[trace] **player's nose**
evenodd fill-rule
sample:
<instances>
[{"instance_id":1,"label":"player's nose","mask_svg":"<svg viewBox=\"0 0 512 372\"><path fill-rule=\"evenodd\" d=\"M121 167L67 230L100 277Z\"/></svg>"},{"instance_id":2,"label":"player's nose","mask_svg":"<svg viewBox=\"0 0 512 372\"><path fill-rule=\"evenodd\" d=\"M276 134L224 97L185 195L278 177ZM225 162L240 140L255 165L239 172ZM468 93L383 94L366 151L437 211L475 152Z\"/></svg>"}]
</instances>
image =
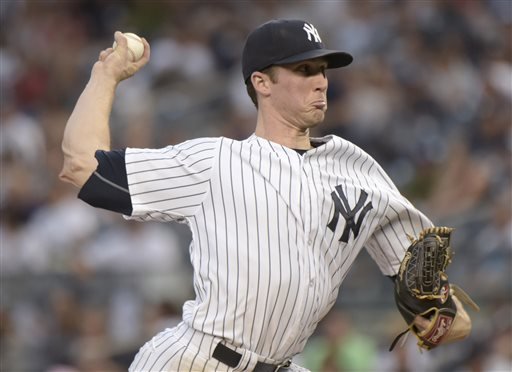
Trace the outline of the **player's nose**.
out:
<instances>
[{"instance_id":1,"label":"player's nose","mask_svg":"<svg viewBox=\"0 0 512 372\"><path fill-rule=\"evenodd\" d=\"M328 86L328 80L325 74L319 73L314 76L314 87L315 91L319 91L324 92L327 90Z\"/></svg>"}]
</instances>

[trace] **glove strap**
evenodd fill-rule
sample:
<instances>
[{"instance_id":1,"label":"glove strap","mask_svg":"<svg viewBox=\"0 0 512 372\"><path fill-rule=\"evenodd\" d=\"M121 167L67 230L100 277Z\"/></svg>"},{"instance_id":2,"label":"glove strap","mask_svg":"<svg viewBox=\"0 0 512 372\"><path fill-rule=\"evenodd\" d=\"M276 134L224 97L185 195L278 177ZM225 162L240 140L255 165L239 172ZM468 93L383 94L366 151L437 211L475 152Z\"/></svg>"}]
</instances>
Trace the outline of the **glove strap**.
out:
<instances>
[{"instance_id":1,"label":"glove strap","mask_svg":"<svg viewBox=\"0 0 512 372\"><path fill-rule=\"evenodd\" d=\"M417 345L428 350L438 345L450 330L453 324L456 312L446 308L442 309L433 308L419 315L426 314L434 310L434 315L430 318L431 322L430 327L416 334L419 341Z\"/></svg>"},{"instance_id":2,"label":"glove strap","mask_svg":"<svg viewBox=\"0 0 512 372\"><path fill-rule=\"evenodd\" d=\"M395 338L390 346L389 351L391 352L394 348L400 339L410 331L410 328L407 328L406 330L402 332L398 335Z\"/></svg>"},{"instance_id":3,"label":"glove strap","mask_svg":"<svg viewBox=\"0 0 512 372\"><path fill-rule=\"evenodd\" d=\"M473 310L479 312L480 310L479 306L477 305L465 291L457 285L453 284L450 284L450 286L453 291L453 295L454 295L460 300L464 303L471 307Z\"/></svg>"}]
</instances>

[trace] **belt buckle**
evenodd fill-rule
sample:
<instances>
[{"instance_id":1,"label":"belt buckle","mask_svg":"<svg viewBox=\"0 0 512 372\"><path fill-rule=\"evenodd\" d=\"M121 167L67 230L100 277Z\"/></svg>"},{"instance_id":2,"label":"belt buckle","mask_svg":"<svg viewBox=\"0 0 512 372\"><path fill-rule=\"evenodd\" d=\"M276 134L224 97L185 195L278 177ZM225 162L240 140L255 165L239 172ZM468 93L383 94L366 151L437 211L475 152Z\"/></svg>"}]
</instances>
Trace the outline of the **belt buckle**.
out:
<instances>
[{"instance_id":1,"label":"belt buckle","mask_svg":"<svg viewBox=\"0 0 512 372\"><path fill-rule=\"evenodd\" d=\"M288 368L291 364L291 360L289 360L285 361L285 362L278 365L276 367L274 370L274 372L278 372L281 368Z\"/></svg>"}]
</instances>

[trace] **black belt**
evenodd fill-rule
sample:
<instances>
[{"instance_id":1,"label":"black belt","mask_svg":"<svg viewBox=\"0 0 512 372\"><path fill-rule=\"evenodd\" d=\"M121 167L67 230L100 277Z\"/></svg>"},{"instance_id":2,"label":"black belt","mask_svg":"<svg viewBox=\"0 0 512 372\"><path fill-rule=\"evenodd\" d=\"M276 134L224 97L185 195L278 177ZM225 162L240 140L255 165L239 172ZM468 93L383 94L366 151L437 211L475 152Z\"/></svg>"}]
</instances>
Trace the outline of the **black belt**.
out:
<instances>
[{"instance_id":1,"label":"black belt","mask_svg":"<svg viewBox=\"0 0 512 372\"><path fill-rule=\"evenodd\" d=\"M233 368L237 367L240 362L242 355L221 343L218 343L212 355L216 359L224 364L229 366ZM267 372L284 371L288 371L288 368L292 362L288 361L286 363L278 365L270 364L261 362L257 362L257 363L253 371L256 372Z\"/></svg>"}]
</instances>

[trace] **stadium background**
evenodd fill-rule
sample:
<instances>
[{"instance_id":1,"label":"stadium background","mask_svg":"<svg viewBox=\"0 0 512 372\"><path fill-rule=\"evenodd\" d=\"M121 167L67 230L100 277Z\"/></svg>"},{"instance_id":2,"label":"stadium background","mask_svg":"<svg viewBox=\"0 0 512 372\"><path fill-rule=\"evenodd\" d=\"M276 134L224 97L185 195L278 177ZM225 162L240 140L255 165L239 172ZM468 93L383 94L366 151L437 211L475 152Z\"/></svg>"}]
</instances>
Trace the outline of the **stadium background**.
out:
<instances>
[{"instance_id":1,"label":"stadium background","mask_svg":"<svg viewBox=\"0 0 512 372\"><path fill-rule=\"evenodd\" d=\"M1 243L0 370L5 371L124 371L137 348L158 329L176 324L183 301L192 297L191 272L187 257L189 234L185 226L127 222L113 213L92 209L76 199L75 189L56 179L62 163L60 144L66 119L85 84L99 51L111 44L114 30L130 31L146 37L152 45L152 60L136 77L121 84L112 117L113 146L160 147L194 137L223 135L235 138L248 137L255 122L255 111L243 89L239 58L245 35L255 26L271 18L303 18L315 24L328 47L346 49L356 57L350 68L330 73L329 110L325 124L314 134L334 133L353 141L378 159L407 197L439 224L457 227L454 239L455 259L448 271L451 280L462 285L482 307L480 314L472 313L475 328L467 341L420 354L411 336L403 349L387 353L390 342L404 324L394 307L391 284L363 251L345 282L334 312L323 322L298 361L314 371L507 371L512 364L511 285L511 123L512 87L511 40L512 6L510 0L240 1L1 1L0 73L1 93Z\"/></svg>"}]
</instances>

